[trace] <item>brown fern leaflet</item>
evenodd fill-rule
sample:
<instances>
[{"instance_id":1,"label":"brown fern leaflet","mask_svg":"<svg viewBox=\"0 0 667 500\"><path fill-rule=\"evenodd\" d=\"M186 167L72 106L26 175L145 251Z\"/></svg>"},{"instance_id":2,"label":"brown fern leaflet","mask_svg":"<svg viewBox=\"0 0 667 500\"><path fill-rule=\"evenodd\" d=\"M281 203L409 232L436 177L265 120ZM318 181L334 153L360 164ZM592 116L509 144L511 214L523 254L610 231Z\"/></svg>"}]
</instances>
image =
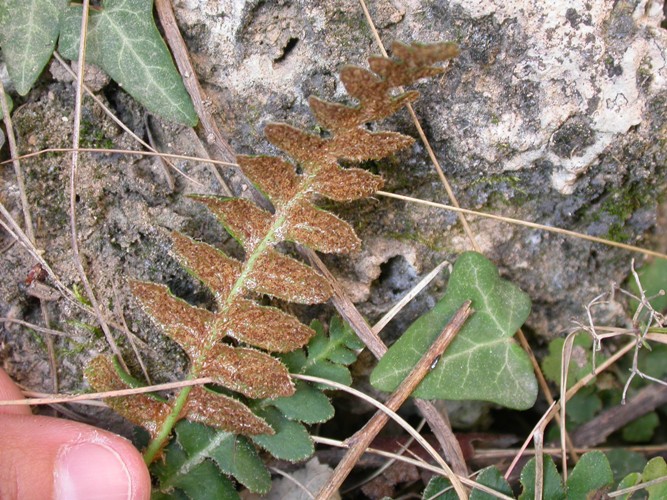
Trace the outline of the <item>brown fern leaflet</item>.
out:
<instances>
[{"instance_id":1,"label":"brown fern leaflet","mask_svg":"<svg viewBox=\"0 0 667 500\"><path fill-rule=\"evenodd\" d=\"M309 103L320 125L330 133L324 138L282 123L266 125L265 134L269 141L287 154L294 162L274 156L238 156L238 163L247 177L273 204L275 211L271 213L244 199L201 196L194 198L206 206L243 248L246 258L239 262L211 246L178 233L172 233L173 252L185 268L213 292L216 304L215 312L195 307L172 295L165 285L132 281L131 290L145 311L164 332L184 349L190 361L190 377L210 377L227 390L225 395L200 387L183 389L166 403L147 396L114 398L108 401L117 411L136 423L146 426L154 438L164 431L165 420L171 427L180 417L201 422L235 433L249 435L273 433L271 426L246 405L250 400L292 395L295 389L287 369L271 352L286 353L304 346L314 332L294 317L276 308L260 305L255 299L261 294L300 304L315 304L327 301L332 293L330 284L308 265L278 251L275 245L288 241L326 253L351 252L361 245L350 225L333 214L317 207L312 201L314 193L336 201L349 201L369 196L382 186L382 178L358 168L341 168L339 160L358 162L383 158L411 145L413 138L394 132L370 132L364 124L389 116L419 96L417 91L408 91L393 95L391 90L440 73L444 70L431 64L457 56L458 48L450 42L427 45L393 43L394 59L373 57L369 60L372 71L352 66L343 67L341 79L350 95L358 100L356 108L311 97ZM99 357L92 362L87 372L90 381L96 390L110 390L124 387L109 358ZM235 339L234 346L223 340L228 337Z\"/></svg>"}]
</instances>

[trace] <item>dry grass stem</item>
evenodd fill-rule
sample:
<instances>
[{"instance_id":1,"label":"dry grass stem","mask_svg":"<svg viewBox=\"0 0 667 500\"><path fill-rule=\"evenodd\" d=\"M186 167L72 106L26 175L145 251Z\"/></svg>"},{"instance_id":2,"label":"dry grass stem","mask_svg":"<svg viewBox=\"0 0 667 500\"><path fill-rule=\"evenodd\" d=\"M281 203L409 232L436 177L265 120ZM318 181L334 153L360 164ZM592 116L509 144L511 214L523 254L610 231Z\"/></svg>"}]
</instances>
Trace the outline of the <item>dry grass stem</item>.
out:
<instances>
[{"instance_id":1,"label":"dry grass stem","mask_svg":"<svg viewBox=\"0 0 667 500\"><path fill-rule=\"evenodd\" d=\"M75 104L73 130L70 176L69 192L70 206L70 224L71 244L74 263L98 322L104 333L109 346L125 370L128 370L123 359L122 354L115 341L108 326L96 297L82 264L78 243L78 237L76 217L76 181L78 165L80 134L82 107L87 31L89 8L89 0L84 0L82 7L81 33L78 57L77 76L77 84L75 96Z\"/></svg>"},{"instance_id":2,"label":"dry grass stem","mask_svg":"<svg viewBox=\"0 0 667 500\"><path fill-rule=\"evenodd\" d=\"M543 429L538 427L533 434L533 438L535 458L535 482L534 486L535 496L536 499L543 499L544 481L544 472L543 449ZM563 453L563 457L567 454Z\"/></svg>"},{"instance_id":3,"label":"dry grass stem","mask_svg":"<svg viewBox=\"0 0 667 500\"><path fill-rule=\"evenodd\" d=\"M431 271L423 278L382 317L372 328L372 330L375 334L379 334L386 325L416 296L440 273L443 268L449 265L449 261L443 261Z\"/></svg>"},{"instance_id":4,"label":"dry grass stem","mask_svg":"<svg viewBox=\"0 0 667 500\"><path fill-rule=\"evenodd\" d=\"M223 137L210 113L195 71L190 60L189 53L178 27L170 0L155 0L155 8L164 31L166 40L171 50L180 73L183 78L183 82L192 100L206 137L206 143L214 145L217 154L223 161L232 162L235 158L235 152ZM210 170L227 196L231 196L231 190L213 164L209 160Z\"/></svg>"},{"instance_id":5,"label":"dry grass stem","mask_svg":"<svg viewBox=\"0 0 667 500\"><path fill-rule=\"evenodd\" d=\"M437 208L500 221L520 226L528 227L566 236L577 238L642 254L647 256L651 256L667 260L667 254L654 251L635 246L600 238L569 230L497 215L462 208L458 208L448 205L382 191L378 191L375 195L431 206Z\"/></svg>"},{"instance_id":6,"label":"dry grass stem","mask_svg":"<svg viewBox=\"0 0 667 500\"><path fill-rule=\"evenodd\" d=\"M413 458L369 447L365 451L365 453L384 457L409 464L428 471L444 476L448 473L444 469L428 463L418 457ZM515 500L486 486L479 484L465 476L458 477L462 483L468 487L477 489L494 497L507 500ZM311 436L315 443L346 449L349 448L349 444L345 442L319 436Z\"/></svg>"},{"instance_id":7,"label":"dry grass stem","mask_svg":"<svg viewBox=\"0 0 667 500\"><path fill-rule=\"evenodd\" d=\"M608 498L613 498L624 495L628 495L637 491L653 486L660 484L667 481L667 476L663 476L658 478L630 487L615 491L607 494Z\"/></svg>"},{"instance_id":8,"label":"dry grass stem","mask_svg":"<svg viewBox=\"0 0 667 500\"><path fill-rule=\"evenodd\" d=\"M410 114L421 140L452 204L454 207L459 207L458 201L443 171L417 116L411 104L407 103L406 108ZM368 25L383 56L388 57L386 50L377 30L364 0L359 0ZM469 240L473 249L478 252L481 252L474 235L463 213L459 213L458 218L461 223L465 233ZM403 88L401 86L398 91L403 92Z\"/></svg>"},{"instance_id":9,"label":"dry grass stem","mask_svg":"<svg viewBox=\"0 0 667 500\"><path fill-rule=\"evenodd\" d=\"M14 400L6 400L0 401L0 406L32 406L59 403L68 403L86 401L97 399L104 399L114 397L120 397L174 389L179 389L185 387L213 383L212 378L200 378L196 379L154 385L144 387L84 394L63 396L58 394L50 395L45 397Z\"/></svg>"},{"instance_id":10,"label":"dry grass stem","mask_svg":"<svg viewBox=\"0 0 667 500\"><path fill-rule=\"evenodd\" d=\"M301 489L309 498L313 499L315 498L311 491L303 484L297 480L289 474L275 467L269 467L270 470L279 475L283 477L291 482Z\"/></svg>"},{"instance_id":11,"label":"dry grass stem","mask_svg":"<svg viewBox=\"0 0 667 500\"><path fill-rule=\"evenodd\" d=\"M5 317L0 317L0 323L7 322L19 324L40 333L44 333L49 335L60 336L69 338L73 339L77 339L77 337L71 335L61 331L43 327L36 325L32 323L17 319L13 318Z\"/></svg>"}]
</instances>

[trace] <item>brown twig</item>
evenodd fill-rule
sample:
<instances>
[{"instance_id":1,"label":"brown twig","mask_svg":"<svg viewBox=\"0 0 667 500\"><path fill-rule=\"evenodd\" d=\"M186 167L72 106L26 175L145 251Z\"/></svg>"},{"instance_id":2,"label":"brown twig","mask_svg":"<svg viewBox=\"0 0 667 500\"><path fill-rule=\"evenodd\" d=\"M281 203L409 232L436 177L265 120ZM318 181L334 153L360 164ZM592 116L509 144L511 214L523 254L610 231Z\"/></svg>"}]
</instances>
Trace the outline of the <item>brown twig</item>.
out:
<instances>
[{"instance_id":1,"label":"brown twig","mask_svg":"<svg viewBox=\"0 0 667 500\"><path fill-rule=\"evenodd\" d=\"M428 350L385 404L389 408L395 412L400 407L430 370L433 364L449 345L465 322L471 312L471 301L466 301L459 309ZM347 440L350 445L348 451L336 468L331 478L318 494L318 499L327 500L337 491L363 453L387 422L389 418L384 412L377 412L363 428ZM455 477L449 477L460 498L467 499L467 494L461 483Z\"/></svg>"},{"instance_id":2,"label":"brown twig","mask_svg":"<svg viewBox=\"0 0 667 500\"><path fill-rule=\"evenodd\" d=\"M657 385L649 385L639 391L637 395L625 404L616 406L604 411L588 422L580 426L572 435L574 443L579 447L592 447L604 442L609 435L622 428L629 423L667 403L667 386Z\"/></svg>"},{"instance_id":3,"label":"brown twig","mask_svg":"<svg viewBox=\"0 0 667 500\"><path fill-rule=\"evenodd\" d=\"M205 104L204 93L201 87L189 57L188 51L177 24L170 0L155 0L155 8L164 31L166 40L171 50L180 73L183 77L184 84L192 100L206 137L205 143L212 145L219 158L227 162L235 162L235 152L223 137ZM211 171L216 178L223 190L231 191L215 166L211 164Z\"/></svg>"}]
</instances>

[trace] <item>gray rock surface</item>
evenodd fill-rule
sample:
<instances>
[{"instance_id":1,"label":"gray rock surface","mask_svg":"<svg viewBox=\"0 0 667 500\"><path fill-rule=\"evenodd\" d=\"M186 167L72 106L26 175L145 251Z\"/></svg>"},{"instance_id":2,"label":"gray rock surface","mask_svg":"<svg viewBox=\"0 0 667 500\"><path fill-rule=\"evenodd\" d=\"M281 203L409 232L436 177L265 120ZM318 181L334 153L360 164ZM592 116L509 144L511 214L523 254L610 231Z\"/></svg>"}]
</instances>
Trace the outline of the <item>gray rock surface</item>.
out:
<instances>
[{"instance_id":1,"label":"gray rock surface","mask_svg":"<svg viewBox=\"0 0 667 500\"><path fill-rule=\"evenodd\" d=\"M667 72L667 33L661 26L662 2L645 0L547 2L543 0L496 0L452 1L380 0L368 2L382 41L458 41L462 53L440 78L417 85L423 95L415 109L462 206L648 246L654 241L657 199L665 184ZM307 128L316 127L305 102L309 95L347 100L336 71L344 64L364 65L367 57L378 52L357 0L311 1L176 0L176 14L199 77L224 134L238 153L276 153L261 135L264 124L279 120ZM197 181L198 185L177 174L175 191L168 189L161 166L154 159L110 154L86 156L78 176L78 224L85 267L103 305L111 312L117 303L133 329L148 345L146 358L157 379L173 376L174 365L166 364L164 349L173 349L138 310L127 291L125 278L148 279L170 285L176 294L203 305L210 299L169 256L165 230L177 229L235 252L239 251L208 214L183 195L195 192L214 192L218 189L205 164L175 160L173 165ZM358 255L326 260L370 320L374 321L436 264L470 247L453 212L380 198L332 208L354 224L366 245ZM594 295L627 275L631 254L605 246L482 219L470 219L480 247L532 297L535 309L527 325L539 336L557 335ZM68 156L50 155L23 162L40 247L67 287L79 283L71 261L67 207ZM70 83L54 82L47 75L13 116L22 152L69 145L74 91ZM51 304L53 326L85 340L57 340L63 391L81 387L81 362L104 348L104 342L89 332L96 320L63 298ZM385 175L386 190L443 203L448 200L422 146L417 146L393 159L364 166ZM139 104L109 85L103 93L115 113L141 137L149 129L162 150L191 155L204 153L191 131L146 118ZM0 335L0 357L8 370L32 388L49 388L45 351L38 340L21 327L4 323ZM5 249L0 265L0 314L41 324L38 302L25 294L22 283L34 262L19 244ZM89 104L84 115L87 145L137 148L136 143ZM384 334L391 340L438 299L446 280L444 275L397 317ZM0 199L21 220L13 172L3 169ZM382 126L417 136L406 112L388 120ZM224 170L236 190L245 189L236 172ZM618 308L609 309L606 320L619 321ZM11 238L1 232L3 249Z\"/></svg>"}]
</instances>

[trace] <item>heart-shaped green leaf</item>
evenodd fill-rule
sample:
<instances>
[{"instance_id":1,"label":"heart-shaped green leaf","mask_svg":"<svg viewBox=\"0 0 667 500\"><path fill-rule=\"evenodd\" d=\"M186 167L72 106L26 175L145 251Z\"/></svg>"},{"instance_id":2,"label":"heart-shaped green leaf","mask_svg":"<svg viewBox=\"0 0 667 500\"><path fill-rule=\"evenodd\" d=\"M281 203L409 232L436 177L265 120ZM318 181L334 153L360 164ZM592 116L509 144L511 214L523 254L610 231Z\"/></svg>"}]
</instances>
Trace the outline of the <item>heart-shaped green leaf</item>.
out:
<instances>
[{"instance_id":1,"label":"heart-shaped green leaf","mask_svg":"<svg viewBox=\"0 0 667 500\"><path fill-rule=\"evenodd\" d=\"M0 43L9 74L19 94L26 95L39 76L51 57L59 34L59 20L62 13L67 8L68 0L6 0L0 3Z\"/></svg>"},{"instance_id":2,"label":"heart-shaped green leaf","mask_svg":"<svg viewBox=\"0 0 667 500\"><path fill-rule=\"evenodd\" d=\"M511 337L528 317L531 305L529 297L516 286L500 277L494 264L478 253L466 252L459 257L454 267L445 295L435 307L412 324L401 338L394 344L380 361L371 376L371 384L382 391L394 391L426 351L464 301L471 300L474 314L466 323L433 370L425 377L412 396L429 399L476 400L490 401L513 409L528 409L534 404L537 394L537 385L531 364L526 354Z\"/></svg>"},{"instance_id":3,"label":"heart-shaped green leaf","mask_svg":"<svg viewBox=\"0 0 667 500\"><path fill-rule=\"evenodd\" d=\"M153 0L104 0L101 9L91 11L88 28L86 60L99 66L131 95L144 105L149 111L166 119L192 126L197 123L197 116L191 100L175 67L170 54L153 20ZM63 18L59 48L64 57L74 60L78 59L79 42L82 10L80 5L70 7Z\"/></svg>"}]
</instances>

